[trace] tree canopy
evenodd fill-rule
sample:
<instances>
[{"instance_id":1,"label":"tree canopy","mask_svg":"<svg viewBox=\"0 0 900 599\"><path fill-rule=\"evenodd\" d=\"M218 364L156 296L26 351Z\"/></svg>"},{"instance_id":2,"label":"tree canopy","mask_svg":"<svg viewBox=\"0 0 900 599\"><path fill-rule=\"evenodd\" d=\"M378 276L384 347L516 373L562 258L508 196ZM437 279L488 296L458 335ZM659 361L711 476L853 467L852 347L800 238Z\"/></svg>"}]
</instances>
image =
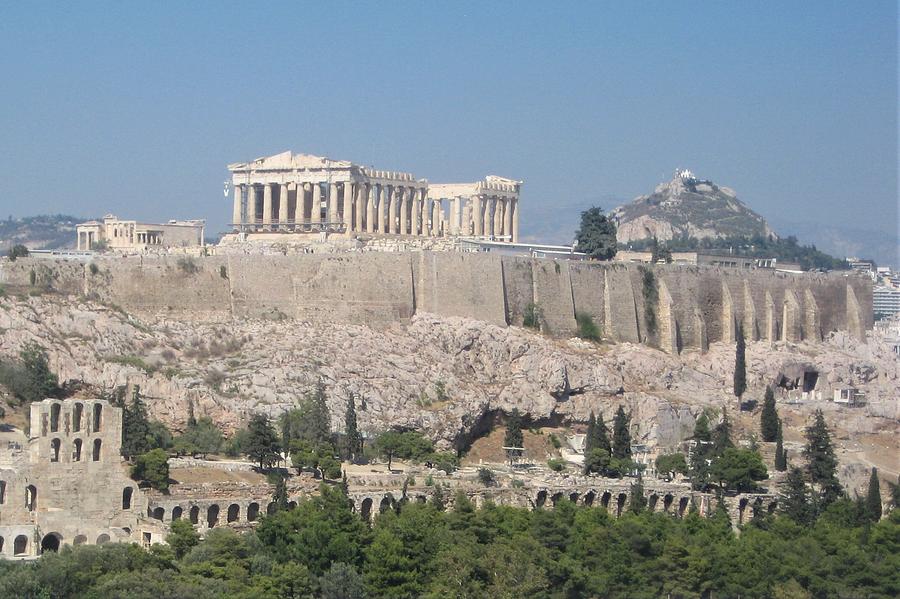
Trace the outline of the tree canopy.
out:
<instances>
[{"instance_id":1,"label":"tree canopy","mask_svg":"<svg viewBox=\"0 0 900 599\"><path fill-rule=\"evenodd\" d=\"M577 251L587 253L592 259L601 260L611 260L617 252L616 229L615 223L608 218L599 207L593 207L581 213L581 222L580 227L576 233Z\"/></svg>"}]
</instances>

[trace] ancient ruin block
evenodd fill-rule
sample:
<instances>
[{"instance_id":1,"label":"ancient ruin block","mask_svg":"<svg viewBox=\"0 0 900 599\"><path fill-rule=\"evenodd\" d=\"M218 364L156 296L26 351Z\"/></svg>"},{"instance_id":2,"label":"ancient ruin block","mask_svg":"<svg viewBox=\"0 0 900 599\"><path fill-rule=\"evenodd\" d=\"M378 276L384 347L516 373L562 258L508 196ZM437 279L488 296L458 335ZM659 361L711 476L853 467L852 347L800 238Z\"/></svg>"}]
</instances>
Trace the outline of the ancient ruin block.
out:
<instances>
[{"instance_id":1,"label":"ancient ruin block","mask_svg":"<svg viewBox=\"0 0 900 599\"><path fill-rule=\"evenodd\" d=\"M802 317L801 308L796 296L792 290L786 289L783 304L782 331L782 340L792 342L798 342L802 340Z\"/></svg>"},{"instance_id":2,"label":"ancient ruin block","mask_svg":"<svg viewBox=\"0 0 900 599\"><path fill-rule=\"evenodd\" d=\"M803 338L808 340L817 341L821 341L822 335L819 310L815 298L810 289L804 289L804 321Z\"/></svg>"}]
</instances>

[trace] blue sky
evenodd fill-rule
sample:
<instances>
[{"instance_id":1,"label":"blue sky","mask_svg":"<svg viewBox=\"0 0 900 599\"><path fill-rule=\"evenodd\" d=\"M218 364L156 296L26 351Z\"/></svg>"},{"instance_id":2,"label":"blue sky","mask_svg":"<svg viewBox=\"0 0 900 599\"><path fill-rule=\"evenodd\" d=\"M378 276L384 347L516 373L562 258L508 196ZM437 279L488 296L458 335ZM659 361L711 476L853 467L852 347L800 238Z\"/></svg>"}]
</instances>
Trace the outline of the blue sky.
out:
<instances>
[{"instance_id":1,"label":"blue sky","mask_svg":"<svg viewBox=\"0 0 900 599\"><path fill-rule=\"evenodd\" d=\"M0 148L0 216L60 212L93 217L109 211L138 219L208 218L212 230L222 230L231 210L221 191L227 164L289 149L410 172L433 181L466 181L492 173L524 180L523 231L566 237L580 210L597 203L606 209L650 190L680 166L735 189L745 202L771 220L853 227L897 235L897 8L895 2L823 2L606 2L162 3L4 3L0 10Z\"/></svg>"}]
</instances>

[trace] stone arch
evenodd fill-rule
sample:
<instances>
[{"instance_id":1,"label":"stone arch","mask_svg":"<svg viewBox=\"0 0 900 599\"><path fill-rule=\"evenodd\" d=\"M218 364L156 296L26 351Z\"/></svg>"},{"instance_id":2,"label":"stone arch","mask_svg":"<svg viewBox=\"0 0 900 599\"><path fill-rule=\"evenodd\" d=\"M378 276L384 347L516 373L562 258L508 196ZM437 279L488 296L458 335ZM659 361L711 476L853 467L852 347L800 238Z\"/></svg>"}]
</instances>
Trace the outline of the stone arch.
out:
<instances>
[{"instance_id":1,"label":"stone arch","mask_svg":"<svg viewBox=\"0 0 900 599\"><path fill-rule=\"evenodd\" d=\"M293 501L288 502L287 507L287 509L292 510L297 507L298 504L297 501L291 500Z\"/></svg>"},{"instance_id":2,"label":"stone arch","mask_svg":"<svg viewBox=\"0 0 900 599\"><path fill-rule=\"evenodd\" d=\"M14 540L14 544L13 551L14 555L23 555L27 554L28 550L28 537L25 535L18 535Z\"/></svg>"},{"instance_id":3,"label":"stone arch","mask_svg":"<svg viewBox=\"0 0 900 599\"><path fill-rule=\"evenodd\" d=\"M648 500L648 507L650 511L656 511L656 507L659 499L659 497L656 493L652 493Z\"/></svg>"},{"instance_id":4,"label":"stone arch","mask_svg":"<svg viewBox=\"0 0 900 599\"><path fill-rule=\"evenodd\" d=\"M165 509L162 507L157 507L152 510L152 518L162 521L164 519Z\"/></svg>"},{"instance_id":5,"label":"stone arch","mask_svg":"<svg viewBox=\"0 0 900 599\"><path fill-rule=\"evenodd\" d=\"M260 505L256 502L253 502L248 505L246 512L246 518L248 522L255 522L258 518Z\"/></svg>"},{"instance_id":6,"label":"stone arch","mask_svg":"<svg viewBox=\"0 0 900 599\"><path fill-rule=\"evenodd\" d=\"M1 480L0 480L0 505L5 504L6 482Z\"/></svg>"},{"instance_id":7,"label":"stone arch","mask_svg":"<svg viewBox=\"0 0 900 599\"><path fill-rule=\"evenodd\" d=\"M2 554L4 546L4 539L1 535L0 537L0 554Z\"/></svg>"},{"instance_id":8,"label":"stone arch","mask_svg":"<svg viewBox=\"0 0 900 599\"><path fill-rule=\"evenodd\" d=\"M93 432L98 432L101 430L102 420L102 404L98 403L94 403L92 407L92 428Z\"/></svg>"},{"instance_id":9,"label":"stone arch","mask_svg":"<svg viewBox=\"0 0 900 599\"><path fill-rule=\"evenodd\" d=\"M50 447L50 462L59 462L60 451L61 447L61 442L59 438L55 438L51 440Z\"/></svg>"},{"instance_id":10,"label":"stone arch","mask_svg":"<svg viewBox=\"0 0 900 599\"><path fill-rule=\"evenodd\" d=\"M365 497L361 503L360 513L363 520L368 521L371 519L373 503L373 499L370 497Z\"/></svg>"},{"instance_id":11,"label":"stone arch","mask_svg":"<svg viewBox=\"0 0 900 599\"><path fill-rule=\"evenodd\" d=\"M564 497L564 493L560 492L555 492L551 497L551 502L554 508Z\"/></svg>"},{"instance_id":12,"label":"stone arch","mask_svg":"<svg viewBox=\"0 0 900 599\"><path fill-rule=\"evenodd\" d=\"M678 516L683 517L685 513L689 506L689 498L685 496L680 498L678 508Z\"/></svg>"},{"instance_id":13,"label":"stone arch","mask_svg":"<svg viewBox=\"0 0 900 599\"><path fill-rule=\"evenodd\" d=\"M546 503L547 499L547 490L542 490L537 493L535 500L535 507L539 509L543 507Z\"/></svg>"},{"instance_id":14,"label":"stone arch","mask_svg":"<svg viewBox=\"0 0 900 599\"><path fill-rule=\"evenodd\" d=\"M88 538L84 535L78 535L74 537L73 544L77 546L77 545L81 545L86 543Z\"/></svg>"},{"instance_id":15,"label":"stone arch","mask_svg":"<svg viewBox=\"0 0 900 599\"><path fill-rule=\"evenodd\" d=\"M62 540L60 533L52 532L44 536L41 541L40 550L42 554L48 551L56 552L59 550Z\"/></svg>"},{"instance_id":16,"label":"stone arch","mask_svg":"<svg viewBox=\"0 0 900 599\"><path fill-rule=\"evenodd\" d=\"M133 492L133 487L124 487L122 494L122 509L125 510L131 509L132 504Z\"/></svg>"},{"instance_id":17,"label":"stone arch","mask_svg":"<svg viewBox=\"0 0 900 599\"><path fill-rule=\"evenodd\" d=\"M50 409L50 432L54 433L59 431L60 409L60 403L52 403Z\"/></svg>"},{"instance_id":18,"label":"stone arch","mask_svg":"<svg viewBox=\"0 0 900 599\"><path fill-rule=\"evenodd\" d=\"M571 492L569 496L569 500L573 503L577 503L578 500L580 495L578 492Z\"/></svg>"},{"instance_id":19,"label":"stone arch","mask_svg":"<svg viewBox=\"0 0 900 599\"><path fill-rule=\"evenodd\" d=\"M417 503L421 504L425 504L427 501L427 497L424 495L417 495L415 499Z\"/></svg>"},{"instance_id":20,"label":"stone arch","mask_svg":"<svg viewBox=\"0 0 900 599\"><path fill-rule=\"evenodd\" d=\"M72 461L75 462L81 461L82 450L83 446L83 440L79 438L76 438L73 443L73 448Z\"/></svg>"},{"instance_id":21,"label":"stone arch","mask_svg":"<svg viewBox=\"0 0 900 599\"><path fill-rule=\"evenodd\" d=\"M84 408L83 402L76 402L73 408L72 424L72 428L73 432L80 432L81 428Z\"/></svg>"},{"instance_id":22,"label":"stone arch","mask_svg":"<svg viewBox=\"0 0 900 599\"><path fill-rule=\"evenodd\" d=\"M596 491L590 490L582 497L582 502L584 506L590 507L592 506L597 494L594 492Z\"/></svg>"},{"instance_id":23,"label":"stone arch","mask_svg":"<svg viewBox=\"0 0 900 599\"><path fill-rule=\"evenodd\" d=\"M207 512L207 525L209 529L215 527L218 522L219 513L220 509L218 504L213 504L208 507Z\"/></svg>"},{"instance_id":24,"label":"stone arch","mask_svg":"<svg viewBox=\"0 0 900 599\"><path fill-rule=\"evenodd\" d=\"M37 509L37 505L38 495L36 487L33 485L29 485L26 487L25 504L27 511L34 511Z\"/></svg>"},{"instance_id":25,"label":"stone arch","mask_svg":"<svg viewBox=\"0 0 900 599\"><path fill-rule=\"evenodd\" d=\"M381 499L379 506L379 513L382 514L388 510L394 507L396 503L392 495L388 494Z\"/></svg>"},{"instance_id":26,"label":"stone arch","mask_svg":"<svg viewBox=\"0 0 900 599\"><path fill-rule=\"evenodd\" d=\"M189 521L195 525L199 523L199 515L200 507L195 505L190 508L189 513Z\"/></svg>"},{"instance_id":27,"label":"stone arch","mask_svg":"<svg viewBox=\"0 0 900 599\"><path fill-rule=\"evenodd\" d=\"M267 515L272 515L276 513L278 508L278 507L277 503L273 501L268 503L266 510Z\"/></svg>"},{"instance_id":28,"label":"stone arch","mask_svg":"<svg viewBox=\"0 0 900 599\"><path fill-rule=\"evenodd\" d=\"M180 506L175 506L172 510L171 514L171 518L173 521L181 519L183 514L183 508Z\"/></svg>"},{"instance_id":29,"label":"stone arch","mask_svg":"<svg viewBox=\"0 0 900 599\"><path fill-rule=\"evenodd\" d=\"M778 505L777 500L772 500L769 504L767 508L767 511L769 515L771 515L775 513L778 507Z\"/></svg>"},{"instance_id":30,"label":"stone arch","mask_svg":"<svg viewBox=\"0 0 900 599\"><path fill-rule=\"evenodd\" d=\"M621 516L626 504L627 500L627 494L623 492L618 494L617 498L616 507L616 517Z\"/></svg>"},{"instance_id":31,"label":"stone arch","mask_svg":"<svg viewBox=\"0 0 900 599\"><path fill-rule=\"evenodd\" d=\"M238 504L234 503L230 504L227 510L226 518L228 523L237 522L239 518L239 514L240 508Z\"/></svg>"},{"instance_id":32,"label":"stone arch","mask_svg":"<svg viewBox=\"0 0 900 599\"><path fill-rule=\"evenodd\" d=\"M96 544L98 545L102 545L106 543L110 542L110 537L109 535L104 533L105 534L101 534L97 537Z\"/></svg>"},{"instance_id":33,"label":"stone arch","mask_svg":"<svg viewBox=\"0 0 900 599\"><path fill-rule=\"evenodd\" d=\"M101 439L94 439L93 443L92 460L96 462L100 460L102 443Z\"/></svg>"},{"instance_id":34,"label":"stone arch","mask_svg":"<svg viewBox=\"0 0 900 599\"><path fill-rule=\"evenodd\" d=\"M601 505L603 508L608 510L611 499L611 494L609 491L605 491L601 497Z\"/></svg>"},{"instance_id":35,"label":"stone arch","mask_svg":"<svg viewBox=\"0 0 900 599\"><path fill-rule=\"evenodd\" d=\"M663 510L668 513L670 511L674 498L671 493L667 493L663 499Z\"/></svg>"}]
</instances>

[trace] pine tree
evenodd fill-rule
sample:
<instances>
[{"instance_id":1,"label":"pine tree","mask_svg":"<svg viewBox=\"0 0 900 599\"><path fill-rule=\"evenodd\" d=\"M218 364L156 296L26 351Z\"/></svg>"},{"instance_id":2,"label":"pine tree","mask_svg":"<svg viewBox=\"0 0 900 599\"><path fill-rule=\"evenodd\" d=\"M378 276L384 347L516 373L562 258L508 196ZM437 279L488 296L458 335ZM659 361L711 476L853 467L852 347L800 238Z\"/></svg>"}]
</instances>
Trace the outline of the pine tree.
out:
<instances>
[{"instance_id":1,"label":"pine tree","mask_svg":"<svg viewBox=\"0 0 900 599\"><path fill-rule=\"evenodd\" d=\"M247 456L260 465L260 469L270 466L277 462L280 457L278 453L280 449L278 435L266 416L262 414L255 414L251 419L248 425L248 434L245 449Z\"/></svg>"},{"instance_id":2,"label":"pine tree","mask_svg":"<svg viewBox=\"0 0 900 599\"><path fill-rule=\"evenodd\" d=\"M327 443L331 441L330 413L326 401L325 384L320 381L317 385L316 390L313 396L313 407L311 416L313 429L314 441L321 443Z\"/></svg>"},{"instance_id":3,"label":"pine tree","mask_svg":"<svg viewBox=\"0 0 900 599\"><path fill-rule=\"evenodd\" d=\"M642 476L639 474L636 482L631 485L629 496L629 508L631 512L637 514L643 511L647 505L647 498L645 497Z\"/></svg>"},{"instance_id":4,"label":"pine tree","mask_svg":"<svg viewBox=\"0 0 900 599\"><path fill-rule=\"evenodd\" d=\"M699 442L707 442L711 441L711 433L709 425L709 418L705 411L701 413L696 422L692 438Z\"/></svg>"},{"instance_id":5,"label":"pine tree","mask_svg":"<svg viewBox=\"0 0 900 599\"><path fill-rule=\"evenodd\" d=\"M821 493L821 507L825 507L841 496L842 488L837 478L837 463L828 428L821 410L816 410L814 424L806 429L807 444L804 453L808 463L808 470L810 482L819 488Z\"/></svg>"},{"instance_id":6,"label":"pine tree","mask_svg":"<svg viewBox=\"0 0 900 599\"><path fill-rule=\"evenodd\" d=\"M782 426L779 419L777 429L775 443L776 441L775 454L775 467L777 471L782 472L786 471L787 467L787 456L783 446Z\"/></svg>"},{"instance_id":7,"label":"pine tree","mask_svg":"<svg viewBox=\"0 0 900 599\"><path fill-rule=\"evenodd\" d=\"M187 425L188 429L196 427L197 423L195 416L193 401L189 399L188 414Z\"/></svg>"},{"instance_id":8,"label":"pine tree","mask_svg":"<svg viewBox=\"0 0 900 599\"><path fill-rule=\"evenodd\" d=\"M782 512L799 524L803 525L811 523L814 514L811 504L806 484L801 468L793 467L789 472L787 477L780 502L780 508Z\"/></svg>"},{"instance_id":9,"label":"pine tree","mask_svg":"<svg viewBox=\"0 0 900 599\"><path fill-rule=\"evenodd\" d=\"M613 457L620 459L631 457L630 417L625 413L624 409L620 404L615 415L613 425L613 436L612 453Z\"/></svg>"},{"instance_id":10,"label":"pine tree","mask_svg":"<svg viewBox=\"0 0 900 599\"><path fill-rule=\"evenodd\" d=\"M346 459L352 462L357 461L362 454L363 446L363 441L361 433L359 432L355 407L355 401L352 393L349 398L345 419L346 451Z\"/></svg>"},{"instance_id":11,"label":"pine tree","mask_svg":"<svg viewBox=\"0 0 900 599\"><path fill-rule=\"evenodd\" d=\"M712 450L711 440L712 436L709 426L709 419L707 414L703 411L697 419L692 437L695 442L690 458L690 474L693 488L697 490L702 490L706 488L709 480L709 473L710 465L707 461L711 458Z\"/></svg>"},{"instance_id":12,"label":"pine tree","mask_svg":"<svg viewBox=\"0 0 900 599\"><path fill-rule=\"evenodd\" d=\"M122 441L120 452L127 460L147 452L151 449L152 438L149 420L146 407L141 398L139 386L134 386L131 404L124 405L122 415Z\"/></svg>"},{"instance_id":13,"label":"pine tree","mask_svg":"<svg viewBox=\"0 0 900 599\"><path fill-rule=\"evenodd\" d=\"M433 494L431 499L431 503L437 511L443 512L446 508L446 502L443 485L439 483L435 485Z\"/></svg>"},{"instance_id":14,"label":"pine tree","mask_svg":"<svg viewBox=\"0 0 900 599\"><path fill-rule=\"evenodd\" d=\"M272 499L276 510L279 511L286 510L289 503L285 476L279 474L276 482L275 483L275 487Z\"/></svg>"},{"instance_id":15,"label":"pine tree","mask_svg":"<svg viewBox=\"0 0 900 599\"><path fill-rule=\"evenodd\" d=\"M602 411L597 418L595 429L595 444L596 448L605 450L607 453L612 454L612 447L609 438L609 431L604 421Z\"/></svg>"},{"instance_id":16,"label":"pine tree","mask_svg":"<svg viewBox=\"0 0 900 599\"><path fill-rule=\"evenodd\" d=\"M762 439L767 442L775 441L779 424L774 393L771 387L767 387L765 392L763 408L761 413L760 422Z\"/></svg>"},{"instance_id":17,"label":"pine tree","mask_svg":"<svg viewBox=\"0 0 900 599\"><path fill-rule=\"evenodd\" d=\"M740 400L746 389L746 371L745 342L743 328L739 323L736 329L736 347L733 387L734 395Z\"/></svg>"},{"instance_id":18,"label":"pine tree","mask_svg":"<svg viewBox=\"0 0 900 599\"><path fill-rule=\"evenodd\" d=\"M865 506L868 517L874 522L880 520L882 513L882 503L880 489L880 484L877 473L877 468L873 467L871 473L867 494L865 500Z\"/></svg>"}]
</instances>

